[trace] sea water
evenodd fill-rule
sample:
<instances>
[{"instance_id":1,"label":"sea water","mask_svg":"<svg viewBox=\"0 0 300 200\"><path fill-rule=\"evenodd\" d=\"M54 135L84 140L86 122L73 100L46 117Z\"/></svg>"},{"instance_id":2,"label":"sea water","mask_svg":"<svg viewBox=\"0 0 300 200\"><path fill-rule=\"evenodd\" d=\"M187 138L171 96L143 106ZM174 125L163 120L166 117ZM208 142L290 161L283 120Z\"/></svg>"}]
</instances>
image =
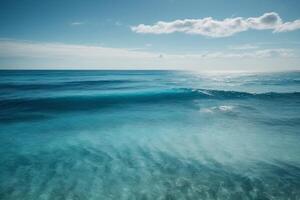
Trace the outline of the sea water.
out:
<instances>
[{"instance_id":1,"label":"sea water","mask_svg":"<svg viewBox=\"0 0 300 200\"><path fill-rule=\"evenodd\" d=\"M55 199L190 199L300 199L300 72L262 73L206 73L175 71L0 71L0 200Z\"/></svg>"}]
</instances>

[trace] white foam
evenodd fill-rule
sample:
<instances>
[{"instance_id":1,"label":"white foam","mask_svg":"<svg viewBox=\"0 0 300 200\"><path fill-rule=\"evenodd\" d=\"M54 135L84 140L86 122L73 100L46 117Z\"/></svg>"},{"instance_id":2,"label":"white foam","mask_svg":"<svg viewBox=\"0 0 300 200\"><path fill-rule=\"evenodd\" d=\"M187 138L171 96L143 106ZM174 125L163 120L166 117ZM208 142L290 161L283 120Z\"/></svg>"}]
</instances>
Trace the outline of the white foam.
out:
<instances>
[{"instance_id":1,"label":"white foam","mask_svg":"<svg viewBox=\"0 0 300 200\"><path fill-rule=\"evenodd\" d=\"M230 111L232 111L234 107L232 106L222 105L224 106L219 106L218 109L219 110L223 112Z\"/></svg>"},{"instance_id":2,"label":"white foam","mask_svg":"<svg viewBox=\"0 0 300 200\"><path fill-rule=\"evenodd\" d=\"M223 112L231 112L234 108L234 106L224 105L220 105L222 106L216 106L208 108L204 108L200 109L200 112L204 113L208 113Z\"/></svg>"}]
</instances>

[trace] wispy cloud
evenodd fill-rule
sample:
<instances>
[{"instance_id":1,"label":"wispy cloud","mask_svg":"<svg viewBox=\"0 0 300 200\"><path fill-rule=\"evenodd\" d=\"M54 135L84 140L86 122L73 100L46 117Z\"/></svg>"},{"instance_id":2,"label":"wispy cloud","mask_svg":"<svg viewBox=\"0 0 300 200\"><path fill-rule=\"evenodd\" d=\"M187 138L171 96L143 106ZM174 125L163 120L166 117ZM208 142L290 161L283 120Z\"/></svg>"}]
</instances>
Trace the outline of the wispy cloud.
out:
<instances>
[{"instance_id":1,"label":"wispy cloud","mask_svg":"<svg viewBox=\"0 0 300 200\"><path fill-rule=\"evenodd\" d=\"M261 16L257 17L244 18L240 17L228 18L221 20L217 20L210 17L199 19L187 19L171 21L170 22L160 21L152 25L139 24L139 25L131 27L131 30L137 33L152 34L168 34L176 32L180 32L188 34L194 34L206 36L211 37L226 37L231 36L237 33L246 31L250 29L261 30L265 30L269 29L274 31L272 32L283 32L292 31L300 29L300 20L296 20L291 22L287 22L283 23L282 19L278 14L274 12L269 12L271 13L266 13Z\"/></svg>"},{"instance_id":2,"label":"wispy cloud","mask_svg":"<svg viewBox=\"0 0 300 200\"><path fill-rule=\"evenodd\" d=\"M282 49L278 48L280 49L267 49L251 51L241 52L212 52L205 54L201 54L203 58L253 58L257 59L268 58L293 58L297 57L297 56L292 49Z\"/></svg>"},{"instance_id":3,"label":"wispy cloud","mask_svg":"<svg viewBox=\"0 0 300 200\"><path fill-rule=\"evenodd\" d=\"M48 43L25 41L13 40L9 40L5 39L0 41L0 57L63 57L92 58L99 58L103 57L116 58L157 58L162 52L152 53L153 52L140 51L144 48L114 48L98 46L78 45L58 43ZM290 49L276 48L278 49L271 49L251 50L256 48L254 46L246 45L244 46L236 47L237 49L242 48L249 50L249 51L238 52L234 51L233 52L227 51L205 52L194 54L176 54L164 53L164 56L175 57L188 57L211 58L219 58L242 57L253 57L266 58L274 56L285 57L291 57L295 55L294 50Z\"/></svg>"},{"instance_id":4,"label":"wispy cloud","mask_svg":"<svg viewBox=\"0 0 300 200\"><path fill-rule=\"evenodd\" d=\"M258 68L260 62L267 59L271 62L276 62L280 59L286 61L289 59L299 58L297 53L292 49L250 49L242 51L231 50L223 51L198 52L193 54L177 54L158 52L148 52L140 49L114 48L98 46L78 45L58 43L49 43L0 39L0 68L8 66L1 61L10 59L12 63L16 62L21 59L20 66L33 66L32 63L38 67L46 67L51 65L51 67L83 67L92 66L96 68L127 67L135 67L139 66L143 68L153 68L157 67L161 69L172 68L188 69L200 67L204 69L205 65L209 69L216 69L216 66L221 66L222 69L227 66L231 68L235 66L240 67L244 61L247 65L246 59L255 60ZM232 65L233 62L238 62L238 64Z\"/></svg>"},{"instance_id":5,"label":"wispy cloud","mask_svg":"<svg viewBox=\"0 0 300 200\"><path fill-rule=\"evenodd\" d=\"M115 24L117 26L122 26L122 23L120 21L116 21Z\"/></svg>"},{"instance_id":6,"label":"wispy cloud","mask_svg":"<svg viewBox=\"0 0 300 200\"><path fill-rule=\"evenodd\" d=\"M254 49L258 49L259 47L260 46L249 44L245 44L241 45L229 46L229 49L234 50L245 50Z\"/></svg>"},{"instance_id":7,"label":"wispy cloud","mask_svg":"<svg viewBox=\"0 0 300 200\"><path fill-rule=\"evenodd\" d=\"M0 40L0 56L3 57L5 56L10 57L69 57L67 56L74 57L84 58L117 57L130 57L134 58L141 57L145 58L146 57L153 56L153 54L137 51L131 49L119 48L113 48L97 46L79 45L68 44L58 43L47 43L26 41L10 40Z\"/></svg>"},{"instance_id":8,"label":"wispy cloud","mask_svg":"<svg viewBox=\"0 0 300 200\"><path fill-rule=\"evenodd\" d=\"M83 25L85 23L83 22L71 22L70 25L72 26L76 26Z\"/></svg>"},{"instance_id":9,"label":"wispy cloud","mask_svg":"<svg viewBox=\"0 0 300 200\"><path fill-rule=\"evenodd\" d=\"M275 32L284 32L293 31L299 29L300 29L300 20L296 20L292 22L287 22L280 25L275 29Z\"/></svg>"}]
</instances>

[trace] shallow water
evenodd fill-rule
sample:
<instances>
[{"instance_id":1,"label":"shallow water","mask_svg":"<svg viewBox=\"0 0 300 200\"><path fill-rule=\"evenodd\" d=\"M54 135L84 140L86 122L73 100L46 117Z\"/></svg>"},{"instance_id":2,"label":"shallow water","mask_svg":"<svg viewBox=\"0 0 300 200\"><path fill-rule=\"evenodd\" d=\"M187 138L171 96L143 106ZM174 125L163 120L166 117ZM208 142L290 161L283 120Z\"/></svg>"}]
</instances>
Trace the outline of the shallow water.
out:
<instances>
[{"instance_id":1,"label":"shallow water","mask_svg":"<svg viewBox=\"0 0 300 200\"><path fill-rule=\"evenodd\" d=\"M168 71L0 71L0 154L1 158L0 171L0 199L235 199L300 199L300 72L265 73L205 74L190 72Z\"/></svg>"}]
</instances>

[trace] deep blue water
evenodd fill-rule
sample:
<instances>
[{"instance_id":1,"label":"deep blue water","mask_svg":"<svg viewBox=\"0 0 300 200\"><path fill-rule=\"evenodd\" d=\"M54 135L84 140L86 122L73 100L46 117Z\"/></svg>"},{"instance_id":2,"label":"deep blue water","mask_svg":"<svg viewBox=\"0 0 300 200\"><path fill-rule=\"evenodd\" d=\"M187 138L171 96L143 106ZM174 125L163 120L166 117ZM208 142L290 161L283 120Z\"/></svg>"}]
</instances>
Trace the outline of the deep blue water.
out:
<instances>
[{"instance_id":1,"label":"deep blue water","mask_svg":"<svg viewBox=\"0 0 300 200\"><path fill-rule=\"evenodd\" d=\"M300 72L204 74L193 72L165 71L0 71L0 199L50 199L230 199L300 199Z\"/></svg>"}]
</instances>

